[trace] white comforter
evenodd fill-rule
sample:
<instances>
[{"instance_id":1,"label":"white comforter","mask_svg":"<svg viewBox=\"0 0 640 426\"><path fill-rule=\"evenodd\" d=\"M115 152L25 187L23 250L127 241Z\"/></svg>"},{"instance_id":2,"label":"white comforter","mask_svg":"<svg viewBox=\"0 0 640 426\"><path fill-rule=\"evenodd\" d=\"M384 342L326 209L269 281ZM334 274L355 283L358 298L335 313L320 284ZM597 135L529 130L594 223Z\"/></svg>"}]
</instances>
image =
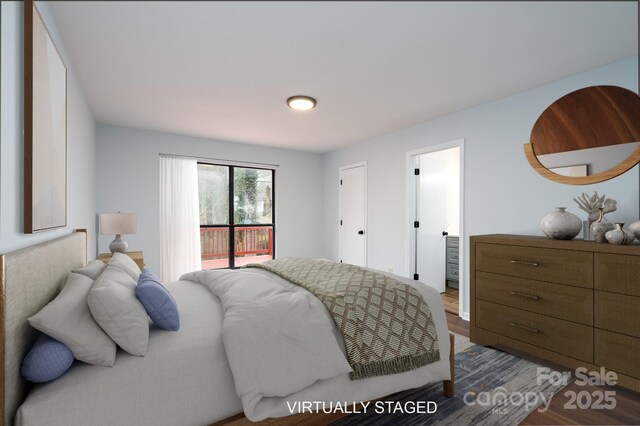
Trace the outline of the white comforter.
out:
<instances>
[{"instance_id":1,"label":"white comforter","mask_svg":"<svg viewBox=\"0 0 640 426\"><path fill-rule=\"evenodd\" d=\"M236 391L242 401L245 414L250 420L256 421L271 417L287 416L294 401L364 401L381 397L397 391L423 385L430 382L449 379L448 356L450 350L443 307L437 292L420 283L404 280L419 290L431 308L438 333L441 361L405 373L354 381L349 381L348 374L351 370L346 358L342 338L330 315L322 303L306 290L264 270L256 269L238 270L216 270L195 272L184 275L181 279L197 282L206 286L220 299L224 310L222 333L225 350L234 379Z\"/></svg>"}]
</instances>

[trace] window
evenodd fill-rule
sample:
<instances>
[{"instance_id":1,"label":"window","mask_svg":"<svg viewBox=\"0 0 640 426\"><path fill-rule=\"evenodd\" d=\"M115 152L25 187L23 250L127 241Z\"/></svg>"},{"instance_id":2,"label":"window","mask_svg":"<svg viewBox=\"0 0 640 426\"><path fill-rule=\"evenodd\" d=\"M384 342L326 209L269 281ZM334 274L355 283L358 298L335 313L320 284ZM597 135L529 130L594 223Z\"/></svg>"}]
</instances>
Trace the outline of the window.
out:
<instances>
[{"instance_id":1,"label":"window","mask_svg":"<svg viewBox=\"0 0 640 426\"><path fill-rule=\"evenodd\" d=\"M274 170L198 163L198 182L202 260L202 269L232 268L251 263L260 263L274 258L275 235L274 194Z\"/></svg>"}]
</instances>

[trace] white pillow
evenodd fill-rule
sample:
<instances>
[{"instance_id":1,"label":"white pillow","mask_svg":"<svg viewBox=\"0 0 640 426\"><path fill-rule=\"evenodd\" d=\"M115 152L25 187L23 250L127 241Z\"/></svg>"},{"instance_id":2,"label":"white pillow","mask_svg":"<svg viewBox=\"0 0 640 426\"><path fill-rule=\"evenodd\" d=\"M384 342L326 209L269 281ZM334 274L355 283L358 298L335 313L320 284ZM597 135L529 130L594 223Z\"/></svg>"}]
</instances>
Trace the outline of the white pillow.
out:
<instances>
[{"instance_id":1,"label":"white pillow","mask_svg":"<svg viewBox=\"0 0 640 426\"><path fill-rule=\"evenodd\" d=\"M106 264L99 260L91 260L87 265L82 268L72 270L72 272L87 276L88 277L95 281L98 277L104 270L106 268Z\"/></svg>"},{"instance_id":2,"label":"white pillow","mask_svg":"<svg viewBox=\"0 0 640 426\"><path fill-rule=\"evenodd\" d=\"M137 283L141 271L137 264L127 255L119 252L115 252L112 256L108 263L108 265L127 273Z\"/></svg>"},{"instance_id":3,"label":"white pillow","mask_svg":"<svg viewBox=\"0 0 640 426\"><path fill-rule=\"evenodd\" d=\"M33 327L68 346L76 359L90 364L108 366L113 366L116 352L116 345L94 320L87 304L87 297L92 287L93 280L83 275L71 272L68 276L66 284L58 296L35 315L27 320Z\"/></svg>"},{"instance_id":4,"label":"white pillow","mask_svg":"<svg viewBox=\"0 0 640 426\"><path fill-rule=\"evenodd\" d=\"M109 263L104 271L94 283L87 299L89 308L95 320L116 344L129 353L138 356L144 356L147 350L149 334L149 321L146 311L135 295L136 281L127 273L115 267Z\"/></svg>"}]
</instances>

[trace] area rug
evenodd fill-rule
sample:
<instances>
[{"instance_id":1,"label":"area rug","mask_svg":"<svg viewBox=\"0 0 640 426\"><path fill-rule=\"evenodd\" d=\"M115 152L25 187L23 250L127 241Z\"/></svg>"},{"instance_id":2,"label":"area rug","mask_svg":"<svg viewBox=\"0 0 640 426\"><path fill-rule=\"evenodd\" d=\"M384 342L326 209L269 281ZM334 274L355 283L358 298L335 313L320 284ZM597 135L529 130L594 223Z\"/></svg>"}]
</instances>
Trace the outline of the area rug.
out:
<instances>
[{"instance_id":1,"label":"area rug","mask_svg":"<svg viewBox=\"0 0 640 426\"><path fill-rule=\"evenodd\" d=\"M550 380L542 372L539 376L538 368L542 366L504 352L471 344L466 338L456 335L455 376L455 397L448 400L442 393L442 383L437 383L398 393L382 399L377 407L377 412L372 403L364 413L351 415L331 424L336 426L359 425L454 425L458 426L475 425L517 425L533 411L539 408L543 410L555 393L561 390L566 384L559 384L557 380ZM555 371L545 369L545 374Z\"/></svg>"}]
</instances>

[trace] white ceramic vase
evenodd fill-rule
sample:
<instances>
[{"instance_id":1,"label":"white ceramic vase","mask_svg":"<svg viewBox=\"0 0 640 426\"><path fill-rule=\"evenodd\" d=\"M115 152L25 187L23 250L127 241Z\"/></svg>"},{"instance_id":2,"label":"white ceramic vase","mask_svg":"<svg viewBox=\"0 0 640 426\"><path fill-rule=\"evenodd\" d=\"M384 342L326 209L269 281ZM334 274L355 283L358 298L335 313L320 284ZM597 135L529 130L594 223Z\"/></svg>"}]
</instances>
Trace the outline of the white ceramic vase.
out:
<instances>
[{"instance_id":1,"label":"white ceramic vase","mask_svg":"<svg viewBox=\"0 0 640 426\"><path fill-rule=\"evenodd\" d=\"M629 231L633 233L636 239L638 239L640 242L640 220L638 220L630 225L629 227Z\"/></svg>"},{"instance_id":2,"label":"white ceramic vase","mask_svg":"<svg viewBox=\"0 0 640 426\"><path fill-rule=\"evenodd\" d=\"M553 211L541 219L541 228L546 236L552 239L570 240L579 234L582 229L582 222L580 218L574 214L565 211L567 207L558 207Z\"/></svg>"},{"instance_id":3,"label":"white ceramic vase","mask_svg":"<svg viewBox=\"0 0 640 426\"><path fill-rule=\"evenodd\" d=\"M632 243L635 239L634 234L624 229L623 230L624 223L615 223L616 229L606 232L605 236L608 242L612 244L619 245L627 245Z\"/></svg>"},{"instance_id":4,"label":"white ceramic vase","mask_svg":"<svg viewBox=\"0 0 640 426\"><path fill-rule=\"evenodd\" d=\"M599 219L592 224L590 228L591 230L591 236L594 241L601 243L606 243L607 241L605 235L608 231L615 229L615 226L604 218L604 210L601 206L599 209Z\"/></svg>"}]
</instances>

